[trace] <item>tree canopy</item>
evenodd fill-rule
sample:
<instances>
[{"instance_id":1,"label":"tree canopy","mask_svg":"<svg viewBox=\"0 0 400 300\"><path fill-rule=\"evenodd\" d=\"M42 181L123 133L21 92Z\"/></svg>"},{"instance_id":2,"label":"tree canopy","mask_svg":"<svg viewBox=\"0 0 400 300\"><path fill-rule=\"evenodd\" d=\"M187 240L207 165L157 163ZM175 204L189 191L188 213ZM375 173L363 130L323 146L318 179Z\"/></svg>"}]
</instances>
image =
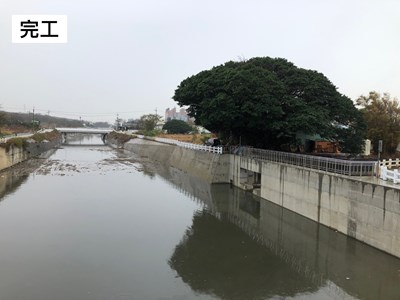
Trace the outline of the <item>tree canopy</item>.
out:
<instances>
[{"instance_id":1,"label":"tree canopy","mask_svg":"<svg viewBox=\"0 0 400 300\"><path fill-rule=\"evenodd\" d=\"M397 146L400 141L400 104L396 98L391 99L390 94L386 93L382 95L374 91L371 91L368 96L361 95L357 100L357 105L360 106L368 127L367 136L372 142L373 148L377 154L379 140L383 140L383 152L386 154L391 154L395 153Z\"/></svg>"},{"instance_id":2,"label":"tree canopy","mask_svg":"<svg viewBox=\"0 0 400 300\"><path fill-rule=\"evenodd\" d=\"M219 133L222 138L229 137L257 147L278 148L283 144L296 143L296 133L300 132L311 135L318 134L324 138L329 138L341 141L343 149L352 152L359 152L366 127L361 114L355 107L351 99L339 93L334 85L321 73L296 67L293 63L281 58L262 57L238 62L231 61L219 66L201 72L182 81L176 90L173 98L181 106L188 106L188 115L195 118L196 124L201 125L210 130Z\"/></svg>"},{"instance_id":3,"label":"tree canopy","mask_svg":"<svg viewBox=\"0 0 400 300\"><path fill-rule=\"evenodd\" d=\"M168 133L173 134L184 134L189 132L192 131L192 127L187 123L185 121L173 119L165 123L163 127L163 130L167 130Z\"/></svg>"}]
</instances>

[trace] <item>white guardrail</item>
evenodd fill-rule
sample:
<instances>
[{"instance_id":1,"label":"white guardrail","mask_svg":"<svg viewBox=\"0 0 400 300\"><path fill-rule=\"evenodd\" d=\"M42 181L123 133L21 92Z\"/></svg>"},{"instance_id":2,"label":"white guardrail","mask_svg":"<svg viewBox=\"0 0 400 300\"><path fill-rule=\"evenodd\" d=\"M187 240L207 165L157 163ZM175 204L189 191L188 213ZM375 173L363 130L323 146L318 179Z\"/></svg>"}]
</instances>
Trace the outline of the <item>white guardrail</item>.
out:
<instances>
[{"instance_id":1,"label":"white guardrail","mask_svg":"<svg viewBox=\"0 0 400 300\"><path fill-rule=\"evenodd\" d=\"M223 153L223 147L217 147L202 145L195 144L182 142L178 141L177 145L181 147L190 149L204 151L221 154Z\"/></svg>"},{"instance_id":2,"label":"white guardrail","mask_svg":"<svg viewBox=\"0 0 400 300\"><path fill-rule=\"evenodd\" d=\"M393 170L388 170L388 167L386 166L380 166L380 179L385 180L389 180L393 181L394 184L400 183L400 173L397 169Z\"/></svg>"},{"instance_id":3,"label":"white guardrail","mask_svg":"<svg viewBox=\"0 0 400 300\"><path fill-rule=\"evenodd\" d=\"M163 143L170 144L185 148L194 150L205 151L220 154L224 153L223 152L223 147L217 147L202 145L189 143L171 139L155 137L156 138L148 138L147 136L147 139L152 140ZM139 135L137 136L140 138L144 138L143 136Z\"/></svg>"},{"instance_id":4,"label":"white guardrail","mask_svg":"<svg viewBox=\"0 0 400 300\"><path fill-rule=\"evenodd\" d=\"M400 159L398 158L394 159L387 159L389 160L384 159L380 162L380 166L385 166L389 168L398 167L400 167Z\"/></svg>"}]
</instances>

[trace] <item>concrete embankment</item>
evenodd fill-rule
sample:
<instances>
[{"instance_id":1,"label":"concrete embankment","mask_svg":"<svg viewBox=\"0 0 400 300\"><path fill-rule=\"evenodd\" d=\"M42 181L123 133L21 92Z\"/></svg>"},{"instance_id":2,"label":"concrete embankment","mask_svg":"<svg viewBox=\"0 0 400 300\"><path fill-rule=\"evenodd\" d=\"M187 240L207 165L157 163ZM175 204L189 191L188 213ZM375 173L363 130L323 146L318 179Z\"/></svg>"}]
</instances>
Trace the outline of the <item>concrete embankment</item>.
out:
<instances>
[{"instance_id":1,"label":"concrete embankment","mask_svg":"<svg viewBox=\"0 0 400 300\"><path fill-rule=\"evenodd\" d=\"M246 157L227 154L220 155L201 151L197 151L152 141L140 139L134 139L124 144L123 148L134 153L143 158L164 163L200 178L210 183L230 183L243 189L254 189L253 192L265 199L342 233L395 256L400 258L400 189L393 185L387 184L375 178L368 178L345 176L283 164L266 161L259 161Z\"/></svg>"},{"instance_id":2,"label":"concrete embankment","mask_svg":"<svg viewBox=\"0 0 400 300\"><path fill-rule=\"evenodd\" d=\"M122 146L124 149L134 153L143 158L169 165L185 172L196 176L210 183L225 183L229 182L230 155L222 155L200 151L191 150L176 146L143 139L136 138L127 142ZM109 138L107 141L110 146L120 146L122 145L118 142Z\"/></svg>"},{"instance_id":3,"label":"concrete embankment","mask_svg":"<svg viewBox=\"0 0 400 300\"><path fill-rule=\"evenodd\" d=\"M258 177L260 184L260 196L274 203L340 232L395 256L400 257L400 189L394 185L371 177L356 177L346 176L266 161L259 161L246 157L234 156L234 171L232 175L233 183L240 188L247 179L246 174L252 173L251 180Z\"/></svg>"},{"instance_id":4,"label":"concrete embankment","mask_svg":"<svg viewBox=\"0 0 400 300\"><path fill-rule=\"evenodd\" d=\"M34 157L45 155L55 147L61 144L61 136L50 141L47 140L39 142L35 142L34 140L27 138L23 138L27 140L21 145L10 143L8 145L4 145L4 147L0 147L0 171L11 167L19 163Z\"/></svg>"}]
</instances>

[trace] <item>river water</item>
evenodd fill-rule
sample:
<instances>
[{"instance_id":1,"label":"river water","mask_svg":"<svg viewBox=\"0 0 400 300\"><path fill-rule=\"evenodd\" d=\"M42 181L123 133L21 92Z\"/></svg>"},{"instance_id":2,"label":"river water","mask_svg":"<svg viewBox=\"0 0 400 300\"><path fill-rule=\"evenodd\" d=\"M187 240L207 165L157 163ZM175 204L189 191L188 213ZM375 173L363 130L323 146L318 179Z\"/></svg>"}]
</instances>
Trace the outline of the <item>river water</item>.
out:
<instances>
[{"instance_id":1,"label":"river water","mask_svg":"<svg viewBox=\"0 0 400 300\"><path fill-rule=\"evenodd\" d=\"M51 299L134 299L138 300L230 299L400 299L400 260L326 228L262 199L227 185L210 185L173 168L143 161L134 155L104 146L98 136L70 141L55 152L49 159L32 161L0 174L0 300Z\"/></svg>"}]
</instances>

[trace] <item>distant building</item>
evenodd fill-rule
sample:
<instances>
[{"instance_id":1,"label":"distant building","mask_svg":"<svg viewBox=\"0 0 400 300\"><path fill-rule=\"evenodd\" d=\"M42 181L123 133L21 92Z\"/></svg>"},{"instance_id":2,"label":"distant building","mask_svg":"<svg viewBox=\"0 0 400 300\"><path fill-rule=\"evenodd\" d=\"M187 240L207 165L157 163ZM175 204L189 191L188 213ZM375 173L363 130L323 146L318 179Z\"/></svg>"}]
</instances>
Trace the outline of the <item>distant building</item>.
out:
<instances>
[{"instance_id":1,"label":"distant building","mask_svg":"<svg viewBox=\"0 0 400 300\"><path fill-rule=\"evenodd\" d=\"M175 119L177 120L181 120L187 122L190 120L190 119L186 111L186 109L182 108L178 109L180 110L178 112L175 107L173 109L167 108L165 112L165 121L167 122Z\"/></svg>"}]
</instances>

